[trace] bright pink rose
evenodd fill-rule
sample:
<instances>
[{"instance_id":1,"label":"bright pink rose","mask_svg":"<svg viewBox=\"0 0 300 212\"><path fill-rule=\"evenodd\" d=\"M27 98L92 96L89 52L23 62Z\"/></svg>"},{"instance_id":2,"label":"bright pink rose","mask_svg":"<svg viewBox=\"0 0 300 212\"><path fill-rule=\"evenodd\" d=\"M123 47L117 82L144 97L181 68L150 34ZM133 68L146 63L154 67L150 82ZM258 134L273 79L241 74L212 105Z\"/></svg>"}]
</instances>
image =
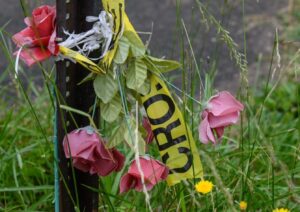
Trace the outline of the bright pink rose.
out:
<instances>
[{"instance_id":1,"label":"bright pink rose","mask_svg":"<svg viewBox=\"0 0 300 212\"><path fill-rule=\"evenodd\" d=\"M239 118L240 113L244 108L243 104L236 100L228 91L223 91L210 98L207 106L203 112L201 116L202 120L199 126L199 138L202 143L206 144L210 141L214 143L221 139L224 133L224 128L232 124L236 124Z\"/></svg>"},{"instance_id":2,"label":"bright pink rose","mask_svg":"<svg viewBox=\"0 0 300 212\"><path fill-rule=\"evenodd\" d=\"M56 16L56 7L54 6L43 5L33 10L32 17L28 17L23 20L27 26L25 29L20 32L15 34L12 38L18 47L23 47L19 57L29 66L37 62L42 61L48 58L52 55L57 55L59 50L58 46L55 42L56 36L56 28L55 24Z\"/></svg>"},{"instance_id":3,"label":"bright pink rose","mask_svg":"<svg viewBox=\"0 0 300 212\"><path fill-rule=\"evenodd\" d=\"M169 169L162 163L154 159L147 157L139 157L140 165L141 165L141 169L144 175L144 180L147 190L151 190L154 186L156 184L161 181L166 179L168 175L169 171ZM120 193L123 193L129 191L130 189L134 189L137 191L141 192L143 189L142 181L140 172L139 172L136 161L133 161L129 169L128 173L127 173L123 176L122 177L120 183Z\"/></svg>"},{"instance_id":4,"label":"bright pink rose","mask_svg":"<svg viewBox=\"0 0 300 212\"><path fill-rule=\"evenodd\" d=\"M147 131L147 135L145 140L147 144L153 143L152 142L154 138L154 135L152 130L151 127L149 120L147 117L143 117L142 124L146 131Z\"/></svg>"},{"instance_id":5,"label":"bright pink rose","mask_svg":"<svg viewBox=\"0 0 300 212\"><path fill-rule=\"evenodd\" d=\"M66 158L72 158L73 166L80 170L84 172L88 172L91 174L96 174L96 173L100 176L105 176L109 175L112 171L120 171L124 165L125 157L118 151L114 148L108 150L105 145L105 141L98 135L92 127L87 127L79 129L73 131L66 136L63 141L63 145Z\"/></svg>"}]
</instances>

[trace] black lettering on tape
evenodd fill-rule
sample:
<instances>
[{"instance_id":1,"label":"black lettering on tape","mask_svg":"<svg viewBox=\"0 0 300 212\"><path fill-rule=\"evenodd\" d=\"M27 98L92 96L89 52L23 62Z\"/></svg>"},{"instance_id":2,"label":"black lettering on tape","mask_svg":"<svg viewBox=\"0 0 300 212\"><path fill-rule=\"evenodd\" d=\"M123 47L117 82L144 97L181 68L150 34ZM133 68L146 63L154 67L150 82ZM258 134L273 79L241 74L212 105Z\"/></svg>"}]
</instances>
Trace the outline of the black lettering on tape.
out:
<instances>
[{"instance_id":1,"label":"black lettering on tape","mask_svg":"<svg viewBox=\"0 0 300 212\"><path fill-rule=\"evenodd\" d=\"M190 149L189 149L185 147L179 147L178 149L179 153L184 154L186 155L188 160L187 161L185 165L179 168L174 168L170 170L170 174L175 173L184 173L188 171L192 165L193 161L193 157L191 153ZM167 153L166 153L162 156L162 160L165 165L170 157L168 153ZM179 158L175 158L174 160L178 159Z\"/></svg>"},{"instance_id":2,"label":"black lettering on tape","mask_svg":"<svg viewBox=\"0 0 300 212\"><path fill-rule=\"evenodd\" d=\"M171 131L175 128L181 125L181 123L179 119L177 119L177 120L168 125L166 128L163 128L161 127L154 130L153 131L154 134L156 138L158 146L160 151L162 151L169 148L170 147L180 143L187 140L185 135L182 135L176 138L173 138L172 135ZM162 134L166 137L167 142L163 144L159 144L159 140L158 137L161 133Z\"/></svg>"},{"instance_id":3,"label":"black lettering on tape","mask_svg":"<svg viewBox=\"0 0 300 212\"><path fill-rule=\"evenodd\" d=\"M156 86L156 90L158 91L162 89L162 85L159 83L157 83Z\"/></svg>"},{"instance_id":4,"label":"black lettering on tape","mask_svg":"<svg viewBox=\"0 0 300 212\"><path fill-rule=\"evenodd\" d=\"M116 14L115 9L113 9L109 12L112 13L113 19L113 30L115 33L116 29L116 21L117 17Z\"/></svg>"},{"instance_id":5,"label":"black lettering on tape","mask_svg":"<svg viewBox=\"0 0 300 212\"><path fill-rule=\"evenodd\" d=\"M122 7L123 7L122 3L119 3L119 19L120 23L119 24L119 28L117 33L115 37L117 39L122 30L123 26L123 18L122 14L123 16L122 11Z\"/></svg>"},{"instance_id":6,"label":"black lettering on tape","mask_svg":"<svg viewBox=\"0 0 300 212\"><path fill-rule=\"evenodd\" d=\"M155 95L146 100L143 104L145 108L146 112L151 105L159 101L165 101L169 107L167 112L162 117L153 119L149 115L149 113L146 114L148 114L148 118L151 124L153 125L157 125L161 124L165 122L171 118L175 111L175 105L171 98L167 95L163 94L158 94L156 95Z\"/></svg>"}]
</instances>

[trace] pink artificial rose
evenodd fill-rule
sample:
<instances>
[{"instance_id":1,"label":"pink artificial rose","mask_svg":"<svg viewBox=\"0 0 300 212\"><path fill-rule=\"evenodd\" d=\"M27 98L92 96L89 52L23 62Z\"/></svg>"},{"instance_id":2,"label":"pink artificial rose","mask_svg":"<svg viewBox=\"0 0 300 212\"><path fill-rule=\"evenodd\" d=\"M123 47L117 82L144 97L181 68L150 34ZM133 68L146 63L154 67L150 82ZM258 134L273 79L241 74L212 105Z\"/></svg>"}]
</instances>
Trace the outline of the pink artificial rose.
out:
<instances>
[{"instance_id":1,"label":"pink artificial rose","mask_svg":"<svg viewBox=\"0 0 300 212\"><path fill-rule=\"evenodd\" d=\"M244 106L237 100L227 91L223 91L210 98L207 106L201 115L202 120L199 126L199 138L202 143L206 144L210 141L214 143L221 139L224 133L224 128L233 124L236 124L239 118L240 112L244 110Z\"/></svg>"},{"instance_id":2,"label":"pink artificial rose","mask_svg":"<svg viewBox=\"0 0 300 212\"><path fill-rule=\"evenodd\" d=\"M48 58L52 55L57 55L59 51L59 46L55 43L56 35L56 27L55 23L56 19L56 7L54 6L43 5L33 10L32 17L28 17L23 20L27 26L25 29L15 34L12 38L18 47L23 47L20 54L20 58L29 66L37 62L42 61Z\"/></svg>"},{"instance_id":3,"label":"pink artificial rose","mask_svg":"<svg viewBox=\"0 0 300 212\"><path fill-rule=\"evenodd\" d=\"M142 124L146 131L147 131L147 135L145 140L147 144L153 143L151 142L154 140L154 136L153 132L151 128L151 125L148 118L147 117L143 117Z\"/></svg>"},{"instance_id":4,"label":"pink artificial rose","mask_svg":"<svg viewBox=\"0 0 300 212\"><path fill-rule=\"evenodd\" d=\"M124 164L125 157L117 150L115 148L109 149L106 148L104 139L99 136L92 127L84 127L86 128L77 129L66 135L63 141L63 145L66 158L72 158L73 166L80 170L84 172L88 172L91 174L97 174L100 176L105 176L109 175L112 171L119 171L123 168Z\"/></svg>"},{"instance_id":5,"label":"pink artificial rose","mask_svg":"<svg viewBox=\"0 0 300 212\"><path fill-rule=\"evenodd\" d=\"M141 165L141 169L144 175L144 179L145 185L147 190L151 190L154 186L156 184L161 181L166 179L168 175L169 171L169 169L162 163L154 159L147 157L139 157L140 165ZM123 176L122 177L120 183L120 193L123 193L129 191L130 189L134 189L137 191L141 192L143 189L141 175L138 169L136 160L134 160L131 165L128 172Z\"/></svg>"}]
</instances>

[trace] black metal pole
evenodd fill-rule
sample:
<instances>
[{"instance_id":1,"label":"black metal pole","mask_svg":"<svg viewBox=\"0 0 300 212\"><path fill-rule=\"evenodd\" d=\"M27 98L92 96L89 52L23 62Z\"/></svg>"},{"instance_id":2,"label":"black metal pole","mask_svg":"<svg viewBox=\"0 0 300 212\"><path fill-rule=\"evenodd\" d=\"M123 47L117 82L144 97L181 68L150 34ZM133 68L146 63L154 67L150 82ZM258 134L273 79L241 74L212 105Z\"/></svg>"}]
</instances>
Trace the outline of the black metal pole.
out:
<instances>
[{"instance_id":1,"label":"black metal pole","mask_svg":"<svg viewBox=\"0 0 300 212\"><path fill-rule=\"evenodd\" d=\"M80 211L98 211L98 193L90 190L86 186L98 189L98 176L94 175L92 176L88 173L84 173L75 169L76 182L74 182L70 160L66 159L63 151L62 142L65 135L65 129L69 132L75 129L75 125L68 114L66 112L59 109L59 105L57 105L57 121L56 125L57 129L58 148L60 176L60 185L59 198L60 202L59 206L61 212L69 212L75 211L75 206L72 201L71 198L76 202L76 197L75 186L76 184ZM77 84L90 73L78 64L74 64L69 61L60 61L56 63L57 70L56 83L59 94L57 94L58 101L71 107L86 112L91 112L90 109L93 105L95 100L95 96L93 88L90 82L79 85ZM57 37L65 39L66 37L63 32L64 29L70 32L79 33L91 29L92 25L85 21L85 16L97 16L101 10L101 0L56 0L57 14ZM89 124L88 119L73 113L78 127L83 127ZM95 119L95 123L99 122Z\"/></svg>"}]
</instances>

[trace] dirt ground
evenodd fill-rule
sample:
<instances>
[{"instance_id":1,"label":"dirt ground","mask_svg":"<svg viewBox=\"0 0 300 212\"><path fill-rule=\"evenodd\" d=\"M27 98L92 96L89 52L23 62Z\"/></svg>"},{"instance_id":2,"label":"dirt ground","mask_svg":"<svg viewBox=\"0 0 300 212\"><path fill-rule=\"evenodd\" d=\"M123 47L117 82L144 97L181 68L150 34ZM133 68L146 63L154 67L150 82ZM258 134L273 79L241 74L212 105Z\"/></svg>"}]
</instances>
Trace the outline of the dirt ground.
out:
<instances>
[{"instance_id":1,"label":"dirt ground","mask_svg":"<svg viewBox=\"0 0 300 212\"><path fill-rule=\"evenodd\" d=\"M180 44L178 36L178 28L177 22L181 23L181 19L177 20L176 9L176 0L126 0L127 12L137 31L144 32L153 32L151 37L150 48L152 55L159 57L165 57L174 59L178 59L180 54L179 48ZM202 19L199 15L199 10L194 0L181 0L181 14L184 21L192 43L196 57L201 63L202 71L207 72L212 62L210 58L218 58L217 65L219 71L216 77L216 87L220 89L237 90L239 83L239 74L238 70L230 59L227 47L223 44L217 41L216 32L212 27L208 31L203 24L201 24ZM266 66L271 53L275 30L277 27L280 33L281 28L279 22L281 15L287 12L288 4L288 0L245 0L245 6L247 37L247 58L249 63L250 77L252 83L255 76L264 76L265 68L260 69L258 74L256 69L257 59L260 54L265 59L261 67ZM230 33L234 40L238 45L239 50L243 52L244 38L242 27L242 1L238 0L201 0L201 2L209 5L209 10L219 19L222 24ZM8 20L9 22L6 28L7 32L11 34L15 33L24 28L23 20L24 16L18 0L9 0L11 1L0 0L0 6L2 9L0 13L0 26L3 26ZM7 68L7 61L0 49L0 70L1 72ZM44 1L32 1L26 0L32 9L36 3L41 4L46 2ZM38 72L34 68L25 72L36 75ZM54 4L54 1L46 1L48 4ZM146 41L149 36L142 36ZM14 45L11 45L12 51L14 50Z\"/></svg>"}]
</instances>

